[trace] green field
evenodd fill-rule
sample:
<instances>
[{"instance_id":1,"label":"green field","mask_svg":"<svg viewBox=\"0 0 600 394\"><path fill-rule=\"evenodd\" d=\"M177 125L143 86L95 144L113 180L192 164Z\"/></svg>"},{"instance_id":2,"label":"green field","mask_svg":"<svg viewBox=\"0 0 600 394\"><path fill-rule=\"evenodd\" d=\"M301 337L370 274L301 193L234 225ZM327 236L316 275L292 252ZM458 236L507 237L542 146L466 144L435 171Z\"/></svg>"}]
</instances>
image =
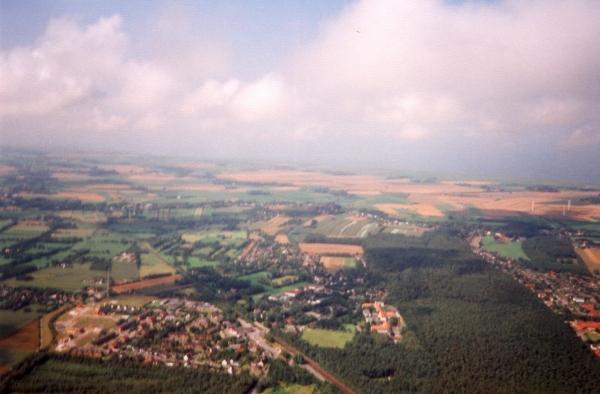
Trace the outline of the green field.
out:
<instances>
[{"instance_id":1,"label":"green field","mask_svg":"<svg viewBox=\"0 0 600 394\"><path fill-rule=\"evenodd\" d=\"M503 257L514 259L519 259L530 260L523 250L521 242L517 241L513 241L505 242L495 240L493 236L489 235L482 238L481 243L483 249L489 252L496 253Z\"/></svg>"},{"instance_id":2,"label":"green field","mask_svg":"<svg viewBox=\"0 0 600 394\"><path fill-rule=\"evenodd\" d=\"M118 281L127 281L132 280L139 279L140 273L138 269L137 264L131 262L117 261L113 261L111 265L111 270L110 275L113 280Z\"/></svg>"},{"instance_id":3,"label":"green field","mask_svg":"<svg viewBox=\"0 0 600 394\"><path fill-rule=\"evenodd\" d=\"M315 346L330 348L342 348L350 341L351 341L355 334L355 325L349 324L344 326L344 330L333 330L306 328L302 334L302 339Z\"/></svg>"},{"instance_id":4,"label":"green field","mask_svg":"<svg viewBox=\"0 0 600 394\"><path fill-rule=\"evenodd\" d=\"M275 295L283 293L290 290L303 287L310 283L302 281L294 283L279 287L276 287L270 284L270 273L266 271L260 271L255 273L241 276L237 277L237 279L250 281L254 285L259 285L266 289L264 292L253 295L254 302L258 300L265 295Z\"/></svg>"},{"instance_id":5,"label":"green field","mask_svg":"<svg viewBox=\"0 0 600 394\"><path fill-rule=\"evenodd\" d=\"M35 271L29 274L33 277L33 280L18 280L15 278L8 279L2 282L7 285L25 287L44 287L60 289L68 291L78 290L83 287L89 286L95 277L106 277L106 272L102 271L90 270L90 263L84 263L82 264L74 264L68 268L54 267L50 267Z\"/></svg>"},{"instance_id":6,"label":"green field","mask_svg":"<svg viewBox=\"0 0 600 394\"><path fill-rule=\"evenodd\" d=\"M89 249L89 255L97 257L109 259L129 248L131 244L130 240L120 234L119 234L105 230L98 230L90 237L75 245L74 250Z\"/></svg>"},{"instance_id":7,"label":"green field","mask_svg":"<svg viewBox=\"0 0 600 394\"><path fill-rule=\"evenodd\" d=\"M207 260L192 256L188 258L188 265L190 268L209 267L214 267L219 265L219 261L213 261Z\"/></svg>"}]
</instances>

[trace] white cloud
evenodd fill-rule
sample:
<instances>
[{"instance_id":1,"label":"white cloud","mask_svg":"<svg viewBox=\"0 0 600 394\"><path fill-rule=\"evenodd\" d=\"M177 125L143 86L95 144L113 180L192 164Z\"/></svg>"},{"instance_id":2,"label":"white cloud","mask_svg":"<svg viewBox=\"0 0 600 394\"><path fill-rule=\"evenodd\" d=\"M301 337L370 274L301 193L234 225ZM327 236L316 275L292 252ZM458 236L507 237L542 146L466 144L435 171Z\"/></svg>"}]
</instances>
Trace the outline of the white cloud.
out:
<instances>
[{"instance_id":1,"label":"white cloud","mask_svg":"<svg viewBox=\"0 0 600 394\"><path fill-rule=\"evenodd\" d=\"M441 0L398 1L394 0L366 0L353 3L324 25L316 39L300 48L281 69L265 70L263 75L249 81L232 74L227 46L213 41L200 42L179 26L185 22L184 12L161 19L155 37L128 37L123 28L124 21L118 16L105 17L87 26L65 18L52 20L43 35L32 46L8 49L0 53L0 122L3 130L33 128L60 136L62 132L161 131L191 135L229 134L232 139L258 134L296 141L314 140L326 134L358 139L370 135L404 140L428 140L444 134L460 136L521 133L551 133L567 141L581 140L581 135L597 136L600 119L600 2L588 0L551 0L479 2L451 5Z\"/></svg>"}]
</instances>

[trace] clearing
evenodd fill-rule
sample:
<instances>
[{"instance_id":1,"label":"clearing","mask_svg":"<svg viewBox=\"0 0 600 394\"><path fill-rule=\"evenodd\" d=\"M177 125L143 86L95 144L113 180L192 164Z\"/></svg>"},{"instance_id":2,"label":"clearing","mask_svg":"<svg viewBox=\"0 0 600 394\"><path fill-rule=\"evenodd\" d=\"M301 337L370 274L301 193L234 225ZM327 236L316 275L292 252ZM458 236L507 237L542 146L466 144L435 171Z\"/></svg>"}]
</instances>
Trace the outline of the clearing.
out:
<instances>
[{"instance_id":1,"label":"clearing","mask_svg":"<svg viewBox=\"0 0 600 394\"><path fill-rule=\"evenodd\" d=\"M355 326L351 324L344 325L344 330L332 330L322 329L306 328L302 334L302 339L314 346L330 348L343 348L348 342L352 340L355 334Z\"/></svg>"},{"instance_id":2,"label":"clearing","mask_svg":"<svg viewBox=\"0 0 600 394\"><path fill-rule=\"evenodd\" d=\"M529 258L524 252L522 247L522 243L518 241L504 241L496 240L493 236L489 235L481 238L481 245L483 249L489 252L496 253L500 256L517 260L520 259L529 260Z\"/></svg>"}]
</instances>

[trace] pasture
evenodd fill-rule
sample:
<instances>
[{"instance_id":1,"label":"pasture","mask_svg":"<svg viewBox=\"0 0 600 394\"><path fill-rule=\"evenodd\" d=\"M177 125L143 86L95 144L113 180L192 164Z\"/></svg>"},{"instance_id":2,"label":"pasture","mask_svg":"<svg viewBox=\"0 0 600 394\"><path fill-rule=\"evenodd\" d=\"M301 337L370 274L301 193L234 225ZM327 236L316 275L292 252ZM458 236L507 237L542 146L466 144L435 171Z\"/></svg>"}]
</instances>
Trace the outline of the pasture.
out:
<instances>
[{"instance_id":1,"label":"pasture","mask_svg":"<svg viewBox=\"0 0 600 394\"><path fill-rule=\"evenodd\" d=\"M302 339L314 346L329 348L343 348L348 342L352 340L355 334L355 326L351 324L345 326L343 330L333 330L309 328L305 329L302 334Z\"/></svg>"},{"instance_id":2,"label":"pasture","mask_svg":"<svg viewBox=\"0 0 600 394\"><path fill-rule=\"evenodd\" d=\"M44 268L33 272L29 274L32 278L31 280L19 280L15 278L8 279L2 282L10 286L25 287L53 288L68 291L73 291L78 290L84 287L93 285L96 278L106 278L106 271L90 270L91 263L82 263L76 264L62 268L58 266Z\"/></svg>"},{"instance_id":3,"label":"pasture","mask_svg":"<svg viewBox=\"0 0 600 394\"><path fill-rule=\"evenodd\" d=\"M136 280L140 278L140 271L136 263L134 262L123 261L118 259L112 261L110 275L112 279L117 282Z\"/></svg>"},{"instance_id":4,"label":"pasture","mask_svg":"<svg viewBox=\"0 0 600 394\"><path fill-rule=\"evenodd\" d=\"M515 259L516 260L520 259L529 260L529 258L524 252L522 247L522 243L518 241L503 241L494 239L494 237L490 235L481 238L481 245L483 249L487 251L492 253L496 253L501 256L507 258Z\"/></svg>"}]
</instances>

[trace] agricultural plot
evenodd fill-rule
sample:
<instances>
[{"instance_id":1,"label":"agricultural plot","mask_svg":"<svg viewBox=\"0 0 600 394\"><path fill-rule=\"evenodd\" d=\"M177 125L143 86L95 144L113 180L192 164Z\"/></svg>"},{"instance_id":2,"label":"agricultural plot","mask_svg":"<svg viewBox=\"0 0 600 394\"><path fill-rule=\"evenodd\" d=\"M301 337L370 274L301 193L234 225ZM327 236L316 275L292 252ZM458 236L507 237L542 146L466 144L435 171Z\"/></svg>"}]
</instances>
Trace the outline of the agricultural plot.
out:
<instances>
[{"instance_id":1,"label":"agricultural plot","mask_svg":"<svg viewBox=\"0 0 600 394\"><path fill-rule=\"evenodd\" d=\"M285 216L276 216L271 219L260 226L260 230L269 235L274 237L278 233L282 226L290 220L290 218Z\"/></svg>"},{"instance_id":2,"label":"agricultural plot","mask_svg":"<svg viewBox=\"0 0 600 394\"><path fill-rule=\"evenodd\" d=\"M6 349L21 352L33 352L38 350L40 334L39 329L40 327L39 320L36 318L11 335L0 340L0 349Z\"/></svg>"},{"instance_id":3,"label":"agricultural plot","mask_svg":"<svg viewBox=\"0 0 600 394\"><path fill-rule=\"evenodd\" d=\"M332 330L308 328L303 331L302 335L302 339L314 346L329 348L343 348L346 344L352 340L355 334L355 325L349 324L344 326L344 330Z\"/></svg>"},{"instance_id":4,"label":"agricultural plot","mask_svg":"<svg viewBox=\"0 0 600 394\"><path fill-rule=\"evenodd\" d=\"M330 216L326 217L321 220L315 220L316 224L314 231L328 237L351 238L363 238L378 232L380 228L379 224L364 217L348 215L339 215L337 216Z\"/></svg>"},{"instance_id":5,"label":"agricultural plot","mask_svg":"<svg viewBox=\"0 0 600 394\"><path fill-rule=\"evenodd\" d=\"M299 246L301 252L310 254L323 255L362 255L364 252L362 246L358 245L343 244L321 243L300 243Z\"/></svg>"},{"instance_id":6,"label":"agricultural plot","mask_svg":"<svg viewBox=\"0 0 600 394\"><path fill-rule=\"evenodd\" d=\"M77 238L86 238L92 236L96 229L92 227L88 227L84 228L80 227L81 228L56 229L52 234L52 238L60 240L60 239Z\"/></svg>"},{"instance_id":7,"label":"agricultural plot","mask_svg":"<svg viewBox=\"0 0 600 394\"><path fill-rule=\"evenodd\" d=\"M74 248L74 250L89 250L88 255L95 257L102 258L110 260L111 258L129 248L131 244L130 240L122 235L105 230L97 230L92 236L77 244Z\"/></svg>"},{"instance_id":8,"label":"agricultural plot","mask_svg":"<svg viewBox=\"0 0 600 394\"><path fill-rule=\"evenodd\" d=\"M515 259L516 260L520 259L529 260L529 257L525 253L522 247L522 243L518 241L506 241L496 240L493 236L489 235L481 238L481 245L483 249L487 251L492 253L496 253L501 256L507 258Z\"/></svg>"},{"instance_id":9,"label":"agricultural plot","mask_svg":"<svg viewBox=\"0 0 600 394\"><path fill-rule=\"evenodd\" d=\"M139 280L127 283L113 285L111 290L117 294L121 294L134 291L158 286L167 285L173 285L176 281L181 279L181 275L175 274L177 275L172 275L164 276L156 278Z\"/></svg>"},{"instance_id":10,"label":"agricultural plot","mask_svg":"<svg viewBox=\"0 0 600 394\"><path fill-rule=\"evenodd\" d=\"M59 266L49 267L35 271L29 274L30 279L26 280L19 280L15 278L11 278L1 282L9 286L26 287L53 288L68 291L73 291L81 289L82 287L93 286L98 281L106 277L106 272L90 269L91 263L83 263L81 264L75 264L63 268Z\"/></svg>"},{"instance_id":11,"label":"agricultural plot","mask_svg":"<svg viewBox=\"0 0 600 394\"><path fill-rule=\"evenodd\" d=\"M58 216L70 220L77 222L91 224L100 224L106 222L107 218L106 214L101 212L91 211L81 211L67 210L58 212Z\"/></svg>"},{"instance_id":12,"label":"agricultural plot","mask_svg":"<svg viewBox=\"0 0 600 394\"><path fill-rule=\"evenodd\" d=\"M355 258L351 257L331 256L322 256L320 260L324 267L327 272L334 273L340 270L347 268L354 268L357 266L357 262Z\"/></svg>"},{"instance_id":13,"label":"agricultural plot","mask_svg":"<svg viewBox=\"0 0 600 394\"><path fill-rule=\"evenodd\" d=\"M140 278L140 270L135 262L122 261L117 259L112 261L110 275L112 280L118 282L122 282L127 281L136 280Z\"/></svg>"},{"instance_id":14,"label":"agricultural plot","mask_svg":"<svg viewBox=\"0 0 600 394\"><path fill-rule=\"evenodd\" d=\"M33 238L38 236L49 230L49 228L47 224L43 222L31 220L24 220L6 229L0 233L0 243L7 244L11 244Z\"/></svg>"},{"instance_id":15,"label":"agricultural plot","mask_svg":"<svg viewBox=\"0 0 600 394\"><path fill-rule=\"evenodd\" d=\"M254 302L266 295L275 295L283 293L297 288L302 288L310 283L301 281L280 286L275 286L271 279L271 274L267 271L260 271L255 273L241 276L237 277L237 279L250 281L254 285L258 285L264 287L265 291L261 293L253 295Z\"/></svg>"},{"instance_id":16,"label":"agricultural plot","mask_svg":"<svg viewBox=\"0 0 600 394\"><path fill-rule=\"evenodd\" d=\"M575 248L576 252L578 255L584 262L591 273L600 273L600 248Z\"/></svg>"},{"instance_id":17,"label":"agricultural plot","mask_svg":"<svg viewBox=\"0 0 600 394\"><path fill-rule=\"evenodd\" d=\"M170 274L175 273L175 269L165 260L157 253L145 253L141 255L140 276L142 278L150 275L163 274Z\"/></svg>"},{"instance_id":18,"label":"agricultural plot","mask_svg":"<svg viewBox=\"0 0 600 394\"><path fill-rule=\"evenodd\" d=\"M16 311L0 309L0 339L8 337L21 329L33 321L36 321L42 313L38 312L36 306L32 306L28 308L23 308Z\"/></svg>"},{"instance_id":19,"label":"agricultural plot","mask_svg":"<svg viewBox=\"0 0 600 394\"><path fill-rule=\"evenodd\" d=\"M243 243L247 237L247 231L231 231L207 230L209 231L189 232L184 232L181 239L187 243L193 244L199 241L202 241L207 244L210 243L217 242L224 245L232 245L230 244L238 245Z\"/></svg>"}]
</instances>

